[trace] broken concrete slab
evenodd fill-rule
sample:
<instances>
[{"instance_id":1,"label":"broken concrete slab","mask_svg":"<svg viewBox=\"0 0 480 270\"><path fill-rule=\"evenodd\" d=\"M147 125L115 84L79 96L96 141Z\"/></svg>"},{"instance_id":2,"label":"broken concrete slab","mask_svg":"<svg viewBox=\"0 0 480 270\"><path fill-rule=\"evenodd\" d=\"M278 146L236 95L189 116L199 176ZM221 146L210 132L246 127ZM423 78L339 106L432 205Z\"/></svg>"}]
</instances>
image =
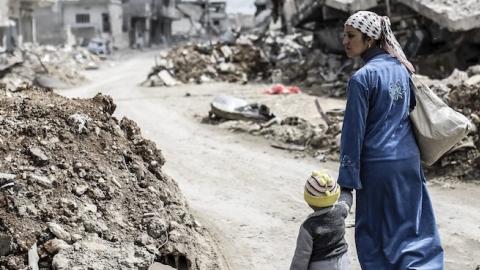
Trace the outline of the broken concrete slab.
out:
<instances>
[{"instance_id":1,"label":"broken concrete slab","mask_svg":"<svg viewBox=\"0 0 480 270\"><path fill-rule=\"evenodd\" d=\"M428 18L437 23L441 26L447 28L451 31L466 31L480 27L480 2L476 0L456 0L452 1L442 0L398 0L398 2L402 3L411 8L420 14Z\"/></svg>"},{"instance_id":2,"label":"broken concrete slab","mask_svg":"<svg viewBox=\"0 0 480 270\"><path fill-rule=\"evenodd\" d=\"M64 240L68 242L71 241L71 235L65 230L64 230L62 226L58 224L53 222L49 222L48 224L48 228L52 234L53 234L58 238L62 240Z\"/></svg>"},{"instance_id":3,"label":"broken concrete slab","mask_svg":"<svg viewBox=\"0 0 480 270\"><path fill-rule=\"evenodd\" d=\"M48 164L49 160L49 159L40 148L32 147L28 149L29 153L37 165L44 165Z\"/></svg>"},{"instance_id":4,"label":"broken concrete slab","mask_svg":"<svg viewBox=\"0 0 480 270\"><path fill-rule=\"evenodd\" d=\"M28 253L28 263L29 269L34 270L39 270L38 261L39 263L39 256L37 250L37 243L35 242L29 250Z\"/></svg>"}]
</instances>

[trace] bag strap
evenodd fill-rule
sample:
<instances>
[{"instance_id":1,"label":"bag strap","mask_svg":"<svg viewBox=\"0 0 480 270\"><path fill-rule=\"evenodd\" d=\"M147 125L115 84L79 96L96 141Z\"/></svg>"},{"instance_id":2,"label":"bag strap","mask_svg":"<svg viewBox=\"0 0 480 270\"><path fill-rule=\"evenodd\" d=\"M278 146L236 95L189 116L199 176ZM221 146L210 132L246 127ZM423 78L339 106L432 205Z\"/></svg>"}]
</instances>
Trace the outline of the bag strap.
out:
<instances>
[{"instance_id":1,"label":"bag strap","mask_svg":"<svg viewBox=\"0 0 480 270\"><path fill-rule=\"evenodd\" d=\"M409 108L409 112L412 112L416 106L416 101L415 90L414 90L416 87L413 81L412 76L411 74L409 77L410 93Z\"/></svg>"}]
</instances>

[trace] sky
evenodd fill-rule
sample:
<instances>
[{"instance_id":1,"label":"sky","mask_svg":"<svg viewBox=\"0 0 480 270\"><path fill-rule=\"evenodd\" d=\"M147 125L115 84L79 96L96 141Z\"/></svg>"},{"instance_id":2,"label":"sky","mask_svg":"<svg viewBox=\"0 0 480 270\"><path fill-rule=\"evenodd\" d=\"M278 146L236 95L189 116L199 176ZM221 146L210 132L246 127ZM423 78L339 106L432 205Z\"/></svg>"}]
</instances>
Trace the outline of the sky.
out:
<instances>
[{"instance_id":1,"label":"sky","mask_svg":"<svg viewBox=\"0 0 480 270\"><path fill-rule=\"evenodd\" d=\"M227 13L238 13L253 14L255 11L254 0L226 0L227 7Z\"/></svg>"}]
</instances>

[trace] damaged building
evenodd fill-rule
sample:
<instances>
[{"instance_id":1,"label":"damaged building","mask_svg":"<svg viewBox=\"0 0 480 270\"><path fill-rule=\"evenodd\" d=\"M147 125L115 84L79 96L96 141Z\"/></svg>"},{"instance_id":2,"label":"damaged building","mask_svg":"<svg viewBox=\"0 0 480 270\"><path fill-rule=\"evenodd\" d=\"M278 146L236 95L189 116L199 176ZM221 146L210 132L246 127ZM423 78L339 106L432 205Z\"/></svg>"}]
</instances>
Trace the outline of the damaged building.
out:
<instances>
[{"instance_id":1,"label":"damaged building","mask_svg":"<svg viewBox=\"0 0 480 270\"><path fill-rule=\"evenodd\" d=\"M191 0L185 1L186 0L177 3L177 8L182 17L174 24L174 32L176 35L195 36L202 36L207 34L220 35L229 28L228 17L226 11L226 1L220 0L211 1L205 0Z\"/></svg>"},{"instance_id":2,"label":"damaged building","mask_svg":"<svg viewBox=\"0 0 480 270\"><path fill-rule=\"evenodd\" d=\"M33 14L34 9L43 6L48 6L52 4L52 0L0 0L0 51L11 51L24 42L36 42L36 32L37 32L35 20Z\"/></svg>"},{"instance_id":3,"label":"damaged building","mask_svg":"<svg viewBox=\"0 0 480 270\"><path fill-rule=\"evenodd\" d=\"M41 44L52 44L56 45L65 44L86 46L94 38L106 40L111 46L122 47L122 9L121 2L117 0L57 0L53 6L36 9L35 14L37 32L42 34L37 35L37 41Z\"/></svg>"},{"instance_id":4,"label":"damaged building","mask_svg":"<svg viewBox=\"0 0 480 270\"><path fill-rule=\"evenodd\" d=\"M478 63L479 57L478 48L479 44L480 10L480 2L474 0L458 1L428 0L392 0L382 1L378 0L318 1L314 0L300 1L296 0L293 5L294 13L292 17L292 24L298 28L314 31L314 46L319 47L328 52L343 53L342 38L343 24L350 14L358 10L370 10L382 15L386 15L390 17L393 28L408 57L412 59L422 73L437 77L444 76L452 71L455 67L464 69L473 64ZM437 56L435 58L427 57L433 53Z\"/></svg>"},{"instance_id":5,"label":"damaged building","mask_svg":"<svg viewBox=\"0 0 480 270\"><path fill-rule=\"evenodd\" d=\"M123 21L123 29L128 32L129 38L129 46L140 48L154 44L166 44L171 40L172 32L172 22L180 17L176 7L176 0L128 0L123 3L124 16Z\"/></svg>"}]
</instances>

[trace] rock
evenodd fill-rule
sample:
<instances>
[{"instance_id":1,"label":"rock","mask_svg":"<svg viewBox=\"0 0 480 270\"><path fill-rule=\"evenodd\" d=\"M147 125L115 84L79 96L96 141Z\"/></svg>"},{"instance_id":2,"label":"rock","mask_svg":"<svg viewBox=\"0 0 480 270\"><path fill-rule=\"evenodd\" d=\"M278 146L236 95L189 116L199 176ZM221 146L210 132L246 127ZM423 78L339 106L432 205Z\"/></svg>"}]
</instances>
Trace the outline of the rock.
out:
<instances>
[{"instance_id":1,"label":"rock","mask_svg":"<svg viewBox=\"0 0 480 270\"><path fill-rule=\"evenodd\" d=\"M229 46L223 45L225 46L221 46L220 49L223 55L226 59L230 59L233 53L233 52Z\"/></svg>"},{"instance_id":2,"label":"rock","mask_svg":"<svg viewBox=\"0 0 480 270\"><path fill-rule=\"evenodd\" d=\"M77 241L81 240L82 239L82 235L78 234L72 234L71 237L72 237L72 241L76 242Z\"/></svg>"},{"instance_id":3,"label":"rock","mask_svg":"<svg viewBox=\"0 0 480 270\"><path fill-rule=\"evenodd\" d=\"M31 181L38 184L43 187L47 188L51 188L53 184L53 181L48 178L49 177L43 176L42 176L34 174L30 174L29 177Z\"/></svg>"},{"instance_id":4,"label":"rock","mask_svg":"<svg viewBox=\"0 0 480 270\"><path fill-rule=\"evenodd\" d=\"M97 199L102 200L106 198L105 194L100 188L96 187L91 191L93 198Z\"/></svg>"},{"instance_id":5,"label":"rock","mask_svg":"<svg viewBox=\"0 0 480 270\"><path fill-rule=\"evenodd\" d=\"M29 148L29 153L30 155L33 159L36 165L40 165L40 166L48 164L49 160L49 158L45 155L41 149L33 147Z\"/></svg>"},{"instance_id":6,"label":"rock","mask_svg":"<svg viewBox=\"0 0 480 270\"><path fill-rule=\"evenodd\" d=\"M54 256L52 263L52 268L55 270L70 270L69 260L63 255L62 254L58 254Z\"/></svg>"},{"instance_id":7,"label":"rock","mask_svg":"<svg viewBox=\"0 0 480 270\"><path fill-rule=\"evenodd\" d=\"M167 225L166 221L160 218L153 218L146 221L147 223L148 221L147 227L147 231L150 236L156 239L160 238L161 236L166 234L167 232Z\"/></svg>"},{"instance_id":8,"label":"rock","mask_svg":"<svg viewBox=\"0 0 480 270\"><path fill-rule=\"evenodd\" d=\"M74 190L74 192L77 196L81 196L86 193L89 188L89 186L87 185L77 185Z\"/></svg>"},{"instance_id":9,"label":"rock","mask_svg":"<svg viewBox=\"0 0 480 270\"><path fill-rule=\"evenodd\" d=\"M0 180L13 180L17 177L16 176L15 174L4 173L0 173Z\"/></svg>"},{"instance_id":10,"label":"rock","mask_svg":"<svg viewBox=\"0 0 480 270\"><path fill-rule=\"evenodd\" d=\"M442 82L448 86L458 86L468 79L468 75L467 72L458 70L459 69L454 69L450 76L442 80Z\"/></svg>"},{"instance_id":11,"label":"rock","mask_svg":"<svg viewBox=\"0 0 480 270\"><path fill-rule=\"evenodd\" d=\"M50 240L45 243L44 246L43 246L46 251L51 254L55 254L59 252L60 250L71 247L70 246L70 245L63 240L55 238L55 239Z\"/></svg>"},{"instance_id":12,"label":"rock","mask_svg":"<svg viewBox=\"0 0 480 270\"><path fill-rule=\"evenodd\" d=\"M480 74L477 74L469 78L465 81L465 84L470 85L476 85L480 83Z\"/></svg>"},{"instance_id":13,"label":"rock","mask_svg":"<svg viewBox=\"0 0 480 270\"><path fill-rule=\"evenodd\" d=\"M467 72L469 76L472 76L480 74L480 65L473 65L475 66L470 66L467 70Z\"/></svg>"},{"instance_id":14,"label":"rock","mask_svg":"<svg viewBox=\"0 0 480 270\"><path fill-rule=\"evenodd\" d=\"M37 250L37 243L36 243L32 245L28 252L28 265L30 270L39 270L38 264L39 258L39 256Z\"/></svg>"},{"instance_id":15,"label":"rock","mask_svg":"<svg viewBox=\"0 0 480 270\"><path fill-rule=\"evenodd\" d=\"M178 84L178 83L173 77L167 70L163 70L158 73L158 76L163 83L167 86L173 86Z\"/></svg>"},{"instance_id":16,"label":"rock","mask_svg":"<svg viewBox=\"0 0 480 270\"><path fill-rule=\"evenodd\" d=\"M61 225L51 222L49 222L48 225L49 230L58 238L66 241L69 242L71 241L71 237L70 233L69 233L63 229Z\"/></svg>"},{"instance_id":17,"label":"rock","mask_svg":"<svg viewBox=\"0 0 480 270\"><path fill-rule=\"evenodd\" d=\"M91 119L87 115L80 113L76 113L74 114L69 116L67 121L70 125L74 127L76 132L79 134L80 134L87 131L87 127L88 123Z\"/></svg>"},{"instance_id":18,"label":"rock","mask_svg":"<svg viewBox=\"0 0 480 270\"><path fill-rule=\"evenodd\" d=\"M5 256L9 255L12 251L12 240L11 236L7 235L0 234L0 256Z\"/></svg>"}]
</instances>

